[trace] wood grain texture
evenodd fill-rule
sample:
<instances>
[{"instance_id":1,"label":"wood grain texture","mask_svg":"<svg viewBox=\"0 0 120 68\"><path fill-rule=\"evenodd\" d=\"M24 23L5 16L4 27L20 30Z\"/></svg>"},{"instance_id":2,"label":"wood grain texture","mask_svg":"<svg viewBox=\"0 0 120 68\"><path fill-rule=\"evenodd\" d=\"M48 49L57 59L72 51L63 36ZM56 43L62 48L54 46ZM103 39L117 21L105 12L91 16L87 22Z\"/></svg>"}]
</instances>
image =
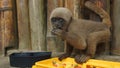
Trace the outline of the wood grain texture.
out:
<instances>
[{"instance_id":1,"label":"wood grain texture","mask_svg":"<svg viewBox=\"0 0 120 68\"><path fill-rule=\"evenodd\" d=\"M67 9L71 9L70 10L74 15L74 0L65 0L65 6L63 7L69 8Z\"/></svg>"},{"instance_id":2,"label":"wood grain texture","mask_svg":"<svg viewBox=\"0 0 120 68\"><path fill-rule=\"evenodd\" d=\"M65 0L57 0L59 8L60 7L64 7L65 3Z\"/></svg>"},{"instance_id":3,"label":"wood grain texture","mask_svg":"<svg viewBox=\"0 0 120 68\"><path fill-rule=\"evenodd\" d=\"M80 0L74 0L74 16L77 20L79 18L79 14L80 6L79 6L80 4Z\"/></svg>"},{"instance_id":4,"label":"wood grain texture","mask_svg":"<svg viewBox=\"0 0 120 68\"><path fill-rule=\"evenodd\" d=\"M113 41L112 39L113 42L111 50L112 54L116 55L120 55L120 3L119 5L120 1L120 0L114 0L113 5L113 16L112 14L113 18L112 16L113 22Z\"/></svg>"},{"instance_id":5,"label":"wood grain texture","mask_svg":"<svg viewBox=\"0 0 120 68\"><path fill-rule=\"evenodd\" d=\"M12 5L12 0L1 0L0 3L0 8L6 8L6 7L11 9L12 10L8 10L0 11L0 19L1 17L0 22L1 26L0 24L1 28L1 37L2 45L1 43L3 51L5 47L11 46L15 46L15 30L13 29L15 29L13 20L13 16Z\"/></svg>"},{"instance_id":6,"label":"wood grain texture","mask_svg":"<svg viewBox=\"0 0 120 68\"><path fill-rule=\"evenodd\" d=\"M45 0L29 0L29 11L30 21L30 25L31 39L32 50L45 51L46 49L46 28L45 23L46 25L45 18L44 3Z\"/></svg>"},{"instance_id":7,"label":"wood grain texture","mask_svg":"<svg viewBox=\"0 0 120 68\"><path fill-rule=\"evenodd\" d=\"M31 40L30 37L30 28L29 15L29 9L28 0L17 0L16 4L17 2L17 13L18 23L18 27L19 41L19 49L31 49L31 45L30 40Z\"/></svg>"}]
</instances>

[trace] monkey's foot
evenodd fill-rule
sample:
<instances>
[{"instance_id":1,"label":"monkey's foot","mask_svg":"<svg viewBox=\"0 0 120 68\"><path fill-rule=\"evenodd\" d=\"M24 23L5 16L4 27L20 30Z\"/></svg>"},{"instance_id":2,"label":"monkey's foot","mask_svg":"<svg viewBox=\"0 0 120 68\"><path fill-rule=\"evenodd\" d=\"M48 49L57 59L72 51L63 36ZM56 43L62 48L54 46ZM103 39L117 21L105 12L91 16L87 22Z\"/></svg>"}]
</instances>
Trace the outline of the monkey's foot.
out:
<instances>
[{"instance_id":1,"label":"monkey's foot","mask_svg":"<svg viewBox=\"0 0 120 68\"><path fill-rule=\"evenodd\" d=\"M77 55L76 54L75 59L76 62L82 64L80 63L84 63L90 59L92 57L85 55Z\"/></svg>"},{"instance_id":2,"label":"monkey's foot","mask_svg":"<svg viewBox=\"0 0 120 68\"><path fill-rule=\"evenodd\" d=\"M59 56L58 60L59 59L60 61L70 56L70 54L66 53L65 54L61 54L63 55Z\"/></svg>"}]
</instances>

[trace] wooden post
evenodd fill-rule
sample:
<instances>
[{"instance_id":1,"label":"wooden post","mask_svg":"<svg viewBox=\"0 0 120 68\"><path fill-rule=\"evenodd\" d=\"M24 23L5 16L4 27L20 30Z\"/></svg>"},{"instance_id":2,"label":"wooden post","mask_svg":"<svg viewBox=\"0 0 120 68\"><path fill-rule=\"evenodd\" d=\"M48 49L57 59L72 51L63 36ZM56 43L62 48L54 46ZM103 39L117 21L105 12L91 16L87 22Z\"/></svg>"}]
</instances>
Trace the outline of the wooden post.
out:
<instances>
[{"instance_id":1,"label":"wooden post","mask_svg":"<svg viewBox=\"0 0 120 68\"><path fill-rule=\"evenodd\" d=\"M65 7L69 9L71 9L69 10L73 13L73 17L76 18L82 18L83 14L82 12L84 7L84 0L65 0Z\"/></svg>"},{"instance_id":2,"label":"wooden post","mask_svg":"<svg viewBox=\"0 0 120 68\"><path fill-rule=\"evenodd\" d=\"M79 7L80 3L80 0L74 0L74 17L78 19L79 18L79 14L80 6Z\"/></svg>"},{"instance_id":3,"label":"wooden post","mask_svg":"<svg viewBox=\"0 0 120 68\"><path fill-rule=\"evenodd\" d=\"M68 8L74 15L74 0L65 0L65 6L64 7Z\"/></svg>"},{"instance_id":4,"label":"wooden post","mask_svg":"<svg viewBox=\"0 0 120 68\"><path fill-rule=\"evenodd\" d=\"M2 17L2 12L0 10L0 55L2 52L2 31L1 27ZM0 3L0 7L1 9L2 2L1 0Z\"/></svg>"},{"instance_id":5,"label":"wooden post","mask_svg":"<svg viewBox=\"0 0 120 68\"><path fill-rule=\"evenodd\" d=\"M1 20L0 18L1 33L2 36L0 36L2 41L2 48L4 52L4 48L14 46L18 46L14 43L16 43L15 37L16 39L15 34L15 22L13 20L13 13L12 9L14 9L12 4L12 0L1 0L0 3L0 10L1 8L0 12L0 16Z\"/></svg>"},{"instance_id":6,"label":"wooden post","mask_svg":"<svg viewBox=\"0 0 120 68\"><path fill-rule=\"evenodd\" d=\"M60 7L64 7L64 4L65 0L57 0L59 8Z\"/></svg>"},{"instance_id":7,"label":"wooden post","mask_svg":"<svg viewBox=\"0 0 120 68\"><path fill-rule=\"evenodd\" d=\"M18 27L19 41L19 49L31 49L32 48L30 42L31 38L30 40L30 28L29 17L29 13L28 9L29 11L28 0L17 0L16 4L17 2L17 14L18 18L17 16L18 20Z\"/></svg>"},{"instance_id":8,"label":"wooden post","mask_svg":"<svg viewBox=\"0 0 120 68\"><path fill-rule=\"evenodd\" d=\"M112 44L113 42L111 49L111 53L115 55L120 55L120 18L119 20L120 16L120 13L119 15L120 11L120 3L119 5L120 1L120 0L114 0L113 5L113 16L112 14L113 18L112 16L113 22L113 38L112 42L113 40Z\"/></svg>"},{"instance_id":9,"label":"wooden post","mask_svg":"<svg viewBox=\"0 0 120 68\"><path fill-rule=\"evenodd\" d=\"M46 19L45 21L46 15L46 11L44 10L45 8L45 3L43 3L47 0L29 0L29 10L30 22L30 26L31 38L31 42L32 48L33 50L46 51Z\"/></svg>"}]
</instances>

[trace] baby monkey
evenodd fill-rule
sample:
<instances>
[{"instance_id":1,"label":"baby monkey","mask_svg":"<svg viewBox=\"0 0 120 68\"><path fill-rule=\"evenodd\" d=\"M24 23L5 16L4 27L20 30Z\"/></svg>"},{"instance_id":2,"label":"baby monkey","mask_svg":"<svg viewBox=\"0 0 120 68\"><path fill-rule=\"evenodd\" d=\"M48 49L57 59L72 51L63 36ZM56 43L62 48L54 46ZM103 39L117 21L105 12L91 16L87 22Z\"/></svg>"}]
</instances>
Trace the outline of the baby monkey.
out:
<instances>
[{"instance_id":1,"label":"baby monkey","mask_svg":"<svg viewBox=\"0 0 120 68\"><path fill-rule=\"evenodd\" d=\"M96 6L95 4L89 1L88 0L85 4L85 6L93 11L98 14L102 18L102 22L98 22L89 20L81 19L74 19L70 10L66 8L60 7L53 10L50 17L51 22L53 26L52 34L56 35L60 37L64 40L66 40L67 44L66 53L60 56L59 59L60 60L65 59L63 58L72 57L76 59L74 60L78 63L83 63L90 59L90 58L94 58L95 57L96 47L97 49L97 44L101 43L105 43L109 42L111 33L110 32L111 23L109 14L101 8Z\"/></svg>"}]
</instances>

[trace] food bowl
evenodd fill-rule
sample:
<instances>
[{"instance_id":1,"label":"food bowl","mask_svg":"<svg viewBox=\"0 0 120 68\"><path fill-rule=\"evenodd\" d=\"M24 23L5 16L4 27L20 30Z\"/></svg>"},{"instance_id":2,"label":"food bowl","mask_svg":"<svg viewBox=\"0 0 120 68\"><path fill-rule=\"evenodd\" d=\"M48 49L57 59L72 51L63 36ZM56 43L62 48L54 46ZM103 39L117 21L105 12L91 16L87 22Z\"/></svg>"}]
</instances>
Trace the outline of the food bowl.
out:
<instances>
[{"instance_id":1,"label":"food bowl","mask_svg":"<svg viewBox=\"0 0 120 68\"><path fill-rule=\"evenodd\" d=\"M9 57L10 61L10 65L14 67L32 67L30 66L34 65L35 62L43 60L50 58L51 58L51 52L26 52L22 53L12 53Z\"/></svg>"}]
</instances>

